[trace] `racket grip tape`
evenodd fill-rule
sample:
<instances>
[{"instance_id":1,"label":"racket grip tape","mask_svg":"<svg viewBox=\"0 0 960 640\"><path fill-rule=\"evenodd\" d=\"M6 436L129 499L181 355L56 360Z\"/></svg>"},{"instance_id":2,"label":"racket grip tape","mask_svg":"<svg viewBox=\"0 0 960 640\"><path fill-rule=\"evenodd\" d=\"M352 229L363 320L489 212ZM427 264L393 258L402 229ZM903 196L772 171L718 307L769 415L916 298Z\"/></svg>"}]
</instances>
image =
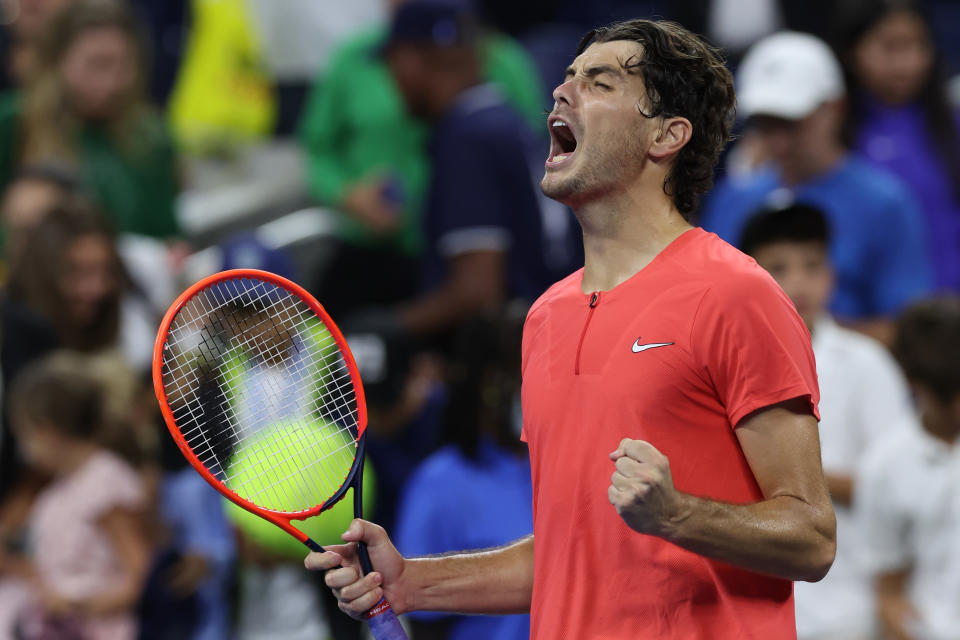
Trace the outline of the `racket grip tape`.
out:
<instances>
[{"instance_id":1,"label":"racket grip tape","mask_svg":"<svg viewBox=\"0 0 960 640\"><path fill-rule=\"evenodd\" d=\"M407 640L407 636L400 622L391 606L382 598L379 603L372 608L367 614L367 622L371 632L375 640Z\"/></svg>"},{"instance_id":2,"label":"racket grip tape","mask_svg":"<svg viewBox=\"0 0 960 640\"><path fill-rule=\"evenodd\" d=\"M367 620L372 634L376 640L407 640L407 636L390 604L385 599L381 599L367 614ZM358 546L358 553L363 573L368 574L373 570L366 543L359 541Z\"/></svg>"}]
</instances>

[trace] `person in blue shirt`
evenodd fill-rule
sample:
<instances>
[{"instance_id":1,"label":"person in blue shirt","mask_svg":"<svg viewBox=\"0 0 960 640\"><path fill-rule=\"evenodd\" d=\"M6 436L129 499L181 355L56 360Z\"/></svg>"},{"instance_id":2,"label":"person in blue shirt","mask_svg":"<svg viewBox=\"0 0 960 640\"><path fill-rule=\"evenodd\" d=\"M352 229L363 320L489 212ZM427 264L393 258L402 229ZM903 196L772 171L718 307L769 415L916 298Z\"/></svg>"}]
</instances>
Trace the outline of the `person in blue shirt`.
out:
<instances>
[{"instance_id":1,"label":"person in blue shirt","mask_svg":"<svg viewBox=\"0 0 960 640\"><path fill-rule=\"evenodd\" d=\"M850 100L845 126L845 136L853 151L870 164L891 172L903 181L922 208L929 230L929 249L937 287L960 292L960 108L949 103L942 56L935 45L933 20L921 0L886 1L882 0L862 0L855 3L843 3L836 19L838 36L836 46L845 68Z\"/></svg>"},{"instance_id":2,"label":"person in blue shirt","mask_svg":"<svg viewBox=\"0 0 960 640\"><path fill-rule=\"evenodd\" d=\"M892 176L848 154L840 139L845 93L840 67L827 45L814 36L783 31L758 42L745 56L739 74L739 113L747 118L747 138L753 140L758 168L744 175L730 175L717 186L701 214L701 226L736 244L747 218L765 206L783 206L796 199L823 209L834 232L829 252L838 278L829 310L841 321L887 342L890 337L891 319L903 306L931 290L932 276L927 250L927 232L923 215L904 185Z\"/></svg>"},{"instance_id":3,"label":"person in blue shirt","mask_svg":"<svg viewBox=\"0 0 960 640\"><path fill-rule=\"evenodd\" d=\"M490 548L532 533L532 492L529 459L524 444L519 440L520 342L526 306L520 303L501 312L485 314L468 321L456 335L448 377L448 399L444 420L446 445L426 459L412 475L403 492L395 528L397 547L406 555L424 555L444 552L450 549ZM407 615L417 639L474 640L526 640L530 635L529 615L494 616L458 616L417 611Z\"/></svg>"}]
</instances>

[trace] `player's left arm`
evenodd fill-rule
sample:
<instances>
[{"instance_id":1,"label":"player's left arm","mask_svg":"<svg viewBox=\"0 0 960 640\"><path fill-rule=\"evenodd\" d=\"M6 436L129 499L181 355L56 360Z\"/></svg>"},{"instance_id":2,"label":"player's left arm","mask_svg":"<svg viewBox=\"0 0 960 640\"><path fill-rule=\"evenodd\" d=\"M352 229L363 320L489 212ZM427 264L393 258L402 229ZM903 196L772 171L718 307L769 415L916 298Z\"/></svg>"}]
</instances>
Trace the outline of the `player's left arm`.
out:
<instances>
[{"instance_id":1,"label":"player's left arm","mask_svg":"<svg viewBox=\"0 0 960 640\"><path fill-rule=\"evenodd\" d=\"M683 493L674 488L668 458L647 442L625 439L610 456L616 467L607 493L610 501L627 524L639 532L659 536L687 550L749 570L790 580L817 581L825 576L834 559L836 521L821 467L818 428L806 399L798 398L755 411L739 421L735 432L763 496L763 501L751 504L728 504Z\"/></svg>"}]
</instances>

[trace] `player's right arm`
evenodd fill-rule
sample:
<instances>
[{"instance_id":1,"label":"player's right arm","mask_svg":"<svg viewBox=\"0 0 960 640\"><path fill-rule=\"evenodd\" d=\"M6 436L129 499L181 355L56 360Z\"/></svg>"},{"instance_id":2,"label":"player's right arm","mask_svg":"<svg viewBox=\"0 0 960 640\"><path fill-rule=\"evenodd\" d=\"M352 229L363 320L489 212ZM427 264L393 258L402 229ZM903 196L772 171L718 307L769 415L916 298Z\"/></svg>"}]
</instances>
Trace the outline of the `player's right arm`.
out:
<instances>
[{"instance_id":1,"label":"player's right arm","mask_svg":"<svg viewBox=\"0 0 960 640\"><path fill-rule=\"evenodd\" d=\"M533 580L533 535L529 536L499 548L440 556L407 559L400 555L381 526L357 519L343 536L346 544L326 547L327 551L310 553L304 561L308 569L326 571L325 581L338 599L341 610L359 620L384 596L398 614L416 610L484 614L527 613L530 608ZM358 541L366 542L372 563L378 569L362 578L356 545Z\"/></svg>"}]
</instances>

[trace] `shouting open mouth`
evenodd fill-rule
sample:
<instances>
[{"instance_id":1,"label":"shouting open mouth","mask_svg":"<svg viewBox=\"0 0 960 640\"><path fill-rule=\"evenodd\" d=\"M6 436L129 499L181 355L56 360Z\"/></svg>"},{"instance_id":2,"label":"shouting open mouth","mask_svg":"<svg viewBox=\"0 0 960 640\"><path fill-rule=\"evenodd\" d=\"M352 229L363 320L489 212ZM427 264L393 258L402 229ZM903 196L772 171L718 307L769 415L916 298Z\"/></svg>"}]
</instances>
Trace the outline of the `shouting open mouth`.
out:
<instances>
[{"instance_id":1,"label":"shouting open mouth","mask_svg":"<svg viewBox=\"0 0 960 640\"><path fill-rule=\"evenodd\" d=\"M548 167L555 167L564 163L572 158L576 151L577 145L577 139L573 130L568 122L557 116L552 116L547 120L551 138L551 143L549 155L545 164Z\"/></svg>"}]
</instances>

